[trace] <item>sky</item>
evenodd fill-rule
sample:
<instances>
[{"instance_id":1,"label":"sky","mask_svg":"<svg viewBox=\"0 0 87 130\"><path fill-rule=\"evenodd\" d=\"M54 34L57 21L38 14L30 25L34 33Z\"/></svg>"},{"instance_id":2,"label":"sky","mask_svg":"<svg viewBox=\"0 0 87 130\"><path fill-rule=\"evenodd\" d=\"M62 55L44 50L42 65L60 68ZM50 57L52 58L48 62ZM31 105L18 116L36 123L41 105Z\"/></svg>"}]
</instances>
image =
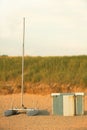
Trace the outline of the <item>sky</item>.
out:
<instances>
[{"instance_id":1,"label":"sky","mask_svg":"<svg viewBox=\"0 0 87 130\"><path fill-rule=\"evenodd\" d=\"M23 21L23 17L25 17L25 55L34 56L62 56L83 55L87 55L87 1L85 0L0 0L0 55L18 56L22 55L22 49Z\"/></svg>"}]
</instances>

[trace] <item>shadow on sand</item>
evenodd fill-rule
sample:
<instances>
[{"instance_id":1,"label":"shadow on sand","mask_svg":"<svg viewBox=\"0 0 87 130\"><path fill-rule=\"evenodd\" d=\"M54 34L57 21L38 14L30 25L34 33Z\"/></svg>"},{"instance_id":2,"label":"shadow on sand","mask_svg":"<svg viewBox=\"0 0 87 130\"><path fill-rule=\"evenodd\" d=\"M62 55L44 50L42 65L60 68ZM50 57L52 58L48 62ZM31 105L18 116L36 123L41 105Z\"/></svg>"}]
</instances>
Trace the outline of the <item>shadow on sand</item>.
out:
<instances>
[{"instance_id":1,"label":"shadow on sand","mask_svg":"<svg viewBox=\"0 0 87 130\"><path fill-rule=\"evenodd\" d=\"M85 110L84 115L87 115L87 111L86 112Z\"/></svg>"},{"instance_id":2,"label":"shadow on sand","mask_svg":"<svg viewBox=\"0 0 87 130\"><path fill-rule=\"evenodd\" d=\"M46 110L39 110L39 114L37 115L44 115L42 116L50 115L50 113Z\"/></svg>"}]
</instances>

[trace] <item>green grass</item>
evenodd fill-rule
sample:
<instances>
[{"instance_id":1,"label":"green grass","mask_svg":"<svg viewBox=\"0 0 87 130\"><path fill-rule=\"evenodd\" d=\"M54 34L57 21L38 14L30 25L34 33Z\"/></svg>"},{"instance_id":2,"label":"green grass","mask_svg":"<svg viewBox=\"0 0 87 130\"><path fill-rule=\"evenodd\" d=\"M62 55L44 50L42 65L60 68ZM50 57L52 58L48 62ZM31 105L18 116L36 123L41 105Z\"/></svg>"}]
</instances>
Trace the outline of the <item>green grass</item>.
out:
<instances>
[{"instance_id":1,"label":"green grass","mask_svg":"<svg viewBox=\"0 0 87 130\"><path fill-rule=\"evenodd\" d=\"M27 56L26 58L25 56L24 73L24 81L27 83L42 83L49 84L53 83L64 84L81 85L85 87L87 87L87 56L79 56L65 57L67 56L61 57L58 56L54 57L31 57ZM11 57L1 56L0 59L0 81L2 82L6 81L4 82L15 81L13 82L19 81L20 83L21 79L21 61L22 63L21 57Z\"/></svg>"}]
</instances>

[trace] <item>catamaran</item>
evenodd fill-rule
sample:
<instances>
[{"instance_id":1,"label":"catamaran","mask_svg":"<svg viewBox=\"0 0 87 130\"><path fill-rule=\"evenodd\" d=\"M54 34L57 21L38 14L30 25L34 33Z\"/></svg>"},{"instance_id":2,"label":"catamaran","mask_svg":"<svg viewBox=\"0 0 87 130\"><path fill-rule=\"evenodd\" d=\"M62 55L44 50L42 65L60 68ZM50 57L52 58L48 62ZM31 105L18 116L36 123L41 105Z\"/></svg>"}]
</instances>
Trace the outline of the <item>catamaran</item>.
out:
<instances>
[{"instance_id":1,"label":"catamaran","mask_svg":"<svg viewBox=\"0 0 87 130\"><path fill-rule=\"evenodd\" d=\"M27 114L29 116L34 116L39 114L39 109L35 108L28 108L24 106L23 98L24 92L24 50L25 36L25 18L23 18L23 44L22 57L22 77L21 90L21 108L13 108L13 107L10 109L5 111L4 114L6 116L16 115L17 114L22 112L23 114L23 112Z\"/></svg>"}]
</instances>

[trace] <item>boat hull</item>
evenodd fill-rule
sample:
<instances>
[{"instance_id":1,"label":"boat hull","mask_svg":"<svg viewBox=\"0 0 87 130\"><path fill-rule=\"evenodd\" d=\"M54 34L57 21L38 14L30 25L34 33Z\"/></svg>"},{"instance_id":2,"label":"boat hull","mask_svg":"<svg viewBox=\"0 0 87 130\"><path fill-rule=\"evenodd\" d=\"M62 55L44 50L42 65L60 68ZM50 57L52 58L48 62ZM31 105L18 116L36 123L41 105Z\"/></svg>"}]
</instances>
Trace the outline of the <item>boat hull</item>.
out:
<instances>
[{"instance_id":1,"label":"boat hull","mask_svg":"<svg viewBox=\"0 0 87 130\"><path fill-rule=\"evenodd\" d=\"M9 116L16 115L17 114L17 110L7 110L4 112L4 116Z\"/></svg>"}]
</instances>

